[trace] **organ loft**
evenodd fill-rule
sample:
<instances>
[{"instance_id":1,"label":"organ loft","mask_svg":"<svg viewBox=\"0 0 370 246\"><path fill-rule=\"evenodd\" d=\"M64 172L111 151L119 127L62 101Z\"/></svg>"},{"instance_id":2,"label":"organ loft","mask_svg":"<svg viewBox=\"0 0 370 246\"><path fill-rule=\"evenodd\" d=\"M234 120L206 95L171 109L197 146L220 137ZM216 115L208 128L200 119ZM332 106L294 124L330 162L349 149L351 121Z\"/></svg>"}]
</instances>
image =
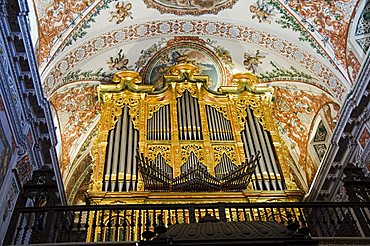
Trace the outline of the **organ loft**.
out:
<instances>
[{"instance_id":1,"label":"organ loft","mask_svg":"<svg viewBox=\"0 0 370 246\"><path fill-rule=\"evenodd\" d=\"M106 245L110 244L167 246L172 245L370 245L370 55L369 51L370 29L369 20L370 0L329 1L227 0L69 0L47 1L25 0L0 0L0 245Z\"/></svg>"},{"instance_id":2,"label":"organ loft","mask_svg":"<svg viewBox=\"0 0 370 246\"><path fill-rule=\"evenodd\" d=\"M93 147L93 169L92 182L86 194L86 199L93 204L179 203L246 202L285 201L299 201L302 197L303 193L294 182L286 159L288 150L279 133L272 117L272 88L260 84L256 75L249 73L226 74L222 79L227 81L210 81L210 77L202 72L202 65L187 56L179 56L174 64L163 69L162 77L153 75L154 71L145 71L140 74L134 71L122 71L115 74L111 83L100 85L98 89L101 116L98 125L98 135ZM211 52L201 45L202 52ZM149 61L148 68L155 67ZM158 79L152 81L148 77ZM184 41L188 46L190 41Z\"/></svg>"}]
</instances>

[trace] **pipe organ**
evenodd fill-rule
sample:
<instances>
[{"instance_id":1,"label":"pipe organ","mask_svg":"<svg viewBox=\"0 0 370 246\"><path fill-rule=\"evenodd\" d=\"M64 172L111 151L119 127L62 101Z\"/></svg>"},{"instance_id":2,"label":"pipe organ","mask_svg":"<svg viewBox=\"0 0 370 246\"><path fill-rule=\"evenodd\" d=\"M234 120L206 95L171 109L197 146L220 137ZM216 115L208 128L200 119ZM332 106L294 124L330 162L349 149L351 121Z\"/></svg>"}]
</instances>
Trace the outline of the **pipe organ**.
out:
<instances>
[{"instance_id":1,"label":"pipe organ","mask_svg":"<svg viewBox=\"0 0 370 246\"><path fill-rule=\"evenodd\" d=\"M102 85L98 88L101 105L101 117L98 137L96 144L94 174L90 197L95 192L131 192L137 193L144 192L163 192L182 193L193 192L215 192L222 197L222 192L269 191L283 192L287 189L284 178L289 175L287 165L284 159L281 142L272 119L270 106L271 88L258 85L258 79L252 74L238 74L234 76L230 86L221 86L217 92L208 89L208 76L200 75L197 65L189 63L180 63L173 66L168 74L163 77L164 85L159 88L143 83L138 73L129 71L121 71L114 76L112 84ZM275 151L280 149L280 154Z\"/></svg>"}]
</instances>

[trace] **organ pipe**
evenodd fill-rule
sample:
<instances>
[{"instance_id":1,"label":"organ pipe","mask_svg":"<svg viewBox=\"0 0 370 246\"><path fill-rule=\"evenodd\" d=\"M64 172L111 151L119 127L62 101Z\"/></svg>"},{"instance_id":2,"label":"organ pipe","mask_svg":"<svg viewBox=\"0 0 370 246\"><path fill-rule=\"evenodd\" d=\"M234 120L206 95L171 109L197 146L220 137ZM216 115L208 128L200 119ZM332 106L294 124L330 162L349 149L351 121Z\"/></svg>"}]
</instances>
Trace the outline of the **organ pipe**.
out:
<instances>
[{"instance_id":1,"label":"organ pipe","mask_svg":"<svg viewBox=\"0 0 370 246\"><path fill-rule=\"evenodd\" d=\"M155 169L147 169L148 178L155 170L159 170L158 175L163 178L165 176L170 179L176 175L189 172L197 167L206 169L220 179L229 173L238 169L245 157L250 161L257 152L261 152L260 158L256 159L256 167L253 171L253 186L255 190L280 190L285 189L282 174L272 141L268 131L264 130L260 123L254 115L252 110L247 106L241 109L246 111L240 113L235 106L235 98L246 96L241 94L236 97L220 94L211 100L212 93L203 89L204 84L189 82L173 82L172 89L153 95L148 91L145 97L140 96L138 100L145 100L151 98L147 102L135 104L137 115L133 118L129 115L130 110L129 101L125 101L121 114L114 127L110 132L106 152L103 187L103 191L135 191L138 186L138 167L135 156L140 142L140 150L149 155L154 164ZM219 108L226 109L227 114L219 112ZM216 156L211 151L223 151ZM139 138L139 133L145 133L143 139ZM203 130L208 131L203 140ZM242 116L245 123L238 123ZM216 157L219 163L211 163ZM240 145L243 145L243 153L240 152ZM156 104L160 104L160 108L151 106ZM203 172L192 172L192 176ZM172 162L167 163L163 156ZM178 134L170 134L175 131L174 126ZM170 110L174 105L177 110ZM186 89L178 90L182 86ZM153 188L156 182L152 181ZM188 157L184 159L185 152ZM157 110L150 113L149 110ZM155 146L151 149L147 146ZM195 91L192 86L196 87Z\"/></svg>"},{"instance_id":2,"label":"organ pipe","mask_svg":"<svg viewBox=\"0 0 370 246\"><path fill-rule=\"evenodd\" d=\"M104 170L104 175L103 190L120 192L125 191L135 190L137 185L137 167L134 153L138 146L138 131L134 129L132 121L129 115L129 110L128 106L124 106L122 110L122 114L119 118L114 129L111 130L109 134L109 138L106 155L107 155L106 162L106 166Z\"/></svg>"}]
</instances>

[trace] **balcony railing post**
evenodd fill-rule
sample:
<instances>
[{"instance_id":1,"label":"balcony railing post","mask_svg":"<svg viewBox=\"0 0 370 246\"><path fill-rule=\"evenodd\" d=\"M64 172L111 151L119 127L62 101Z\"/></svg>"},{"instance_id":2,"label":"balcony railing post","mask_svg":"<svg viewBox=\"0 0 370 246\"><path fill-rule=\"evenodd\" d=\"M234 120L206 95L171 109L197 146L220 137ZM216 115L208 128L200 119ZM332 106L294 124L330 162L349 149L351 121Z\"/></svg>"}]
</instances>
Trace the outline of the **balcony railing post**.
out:
<instances>
[{"instance_id":1,"label":"balcony railing post","mask_svg":"<svg viewBox=\"0 0 370 246\"><path fill-rule=\"evenodd\" d=\"M225 205L223 203L219 203L218 207L220 219L220 221L225 222L227 222L225 209Z\"/></svg>"},{"instance_id":2,"label":"balcony railing post","mask_svg":"<svg viewBox=\"0 0 370 246\"><path fill-rule=\"evenodd\" d=\"M194 206L189 206L189 223L196 223L195 211Z\"/></svg>"}]
</instances>

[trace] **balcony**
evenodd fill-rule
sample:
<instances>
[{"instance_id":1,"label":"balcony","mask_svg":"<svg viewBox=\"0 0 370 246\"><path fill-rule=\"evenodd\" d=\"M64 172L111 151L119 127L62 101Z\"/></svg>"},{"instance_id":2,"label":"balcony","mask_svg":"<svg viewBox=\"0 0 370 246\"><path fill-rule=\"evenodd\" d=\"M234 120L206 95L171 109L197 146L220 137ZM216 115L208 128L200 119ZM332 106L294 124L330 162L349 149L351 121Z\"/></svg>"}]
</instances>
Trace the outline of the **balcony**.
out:
<instances>
[{"instance_id":1,"label":"balcony","mask_svg":"<svg viewBox=\"0 0 370 246\"><path fill-rule=\"evenodd\" d=\"M370 236L370 203L230 203L226 204L219 203L215 204L146 204L132 205L78 206L27 208L15 208L11 224L9 227L5 243L9 245L42 244L73 242L77 245L82 245L77 242L93 242L98 245L110 242L125 242L129 245L191 245L186 243L205 245L195 241L196 236L184 240L184 234L205 232L197 237L208 237L208 243L218 236L213 230L219 225L227 231L227 226L234 228L249 227L251 232L249 237L245 231L241 241L247 242L260 243L267 240L270 232L266 231L264 236L262 229L266 226L277 233L274 238L284 233L286 242L299 242L296 245L316 245L320 238L333 238L343 237L359 239ZM234 244L239 245L237 235L227 242L235 241ZM316 244L298 244L302 242L315 242L312 238L316 239ZM257 228L262 228L258 231L252 232ZM189 231L189 227L193 228L193 232ZM212 228L211 223L215 223Z\"/></svg>"}]
</instances>

